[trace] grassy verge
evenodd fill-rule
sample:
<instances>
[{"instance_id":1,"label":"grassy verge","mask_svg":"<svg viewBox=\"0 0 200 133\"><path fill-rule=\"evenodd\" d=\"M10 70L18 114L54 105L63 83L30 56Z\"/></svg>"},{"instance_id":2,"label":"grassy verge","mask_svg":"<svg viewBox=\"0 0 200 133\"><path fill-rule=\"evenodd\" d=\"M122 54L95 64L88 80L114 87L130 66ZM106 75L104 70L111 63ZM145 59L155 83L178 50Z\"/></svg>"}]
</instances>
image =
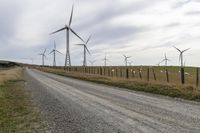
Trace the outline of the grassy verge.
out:
<instances>
[{"instance_id":1,"label":"grassy verge","mask_svg":"<svg viewBox=\"0 0 200 133\"><path fill-rule=\"evenodd\" d=\"M164 84L149 82L134 80L126 80L117 78L105 77L97 75L84 74L78 73L69 72L62 70L47 68L43 69L39 69L46 72L47 72L56 74L73 78L89 81L93 82L98 83L104 84L117 87L126 88L132 90L141 91L156 94L163 95L176 98L180 98L188 100L199 101L200 103L200 90L197 89L193 86L184 86L172 84Z\"/></svg>"},{"instance_id":2,"label":"grassy verge","mask_svg":"<svg viewBox=\"0 0 200 133\"><path fill-rule=\"evenodd\" d=\"M37 132L41 131L44 125L44 124L41 119L41 117L39 113L33 105L29 96L24 89L24 83L25 83L22 78L22 69L20 68L15 68L15 69L3 71L0 72L0 101L0 133L4 133L19 132L19 133L24 132Z\"/></svg>"}]
</instances>

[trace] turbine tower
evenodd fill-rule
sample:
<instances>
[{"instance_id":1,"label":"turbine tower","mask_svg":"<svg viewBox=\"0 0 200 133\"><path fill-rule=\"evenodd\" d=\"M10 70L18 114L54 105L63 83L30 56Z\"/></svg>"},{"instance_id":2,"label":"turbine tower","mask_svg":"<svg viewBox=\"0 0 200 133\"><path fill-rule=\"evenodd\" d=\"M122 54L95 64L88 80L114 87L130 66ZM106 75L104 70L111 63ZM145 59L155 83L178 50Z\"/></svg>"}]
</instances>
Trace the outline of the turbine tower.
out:
<instances>
[{"instance_id":1,"label":"turbine tower","mask_svg":"<svg viewBox=\"0 0 200 133\"><path fill-rule=\"evenodd\" d=\"M128 62L128 58L131 58L131 56L129 56L123 55L125 59L125 66L127 66Z\"/></svg>"},{"instance_id":2,"label":"turbine tower","mask_svg":"<svg viewBox=\"0 0 200 133\"><path fill-rule=\"evenodd\" d=\"M184 49L186 50L181 50L174 46L173 46L176 50L180 52L179 59L180 62L181 60L181 67L183 68L184 67L183 58L183 53L190 49L191 48Z\"/></svg>"},{"instance_id":3,"label":"turbine tower","mask_svg":"<svg viewBox=\"0 0 200 133\"><path fill-rule=\"evenodd\" d=\"M86 54L86 50L90 55L89 49L88 51L87 45L91 37L91 35L90 35L87 41L85 42L87 43L79 44L75 44L78 45L83 46L84 51L84 55L83 66L87 66Z\"/></svg>"},{"instance_id":4,"label":"turbine tower","mask_svg":"<svg viewBox=\"0 0 200 133\"><path fill-rule=\"evenodd\" d=\"M53 53L53 66L56 66L56 53L58 53L63 54L57 50L56 49L56 44L54 40L54 48L49 54Z\"/></svg>"},{"instance_id":5,"label":"turbine tower","mask_svg":"<svg viewBox=\"0 0 200 133\"><path fill-rule=\"evenodd\" d=\"M108 61L106 54L103 60L104 60L104 66L107 66L107 59Z\"/></svg>"},{"instance_id":6,"label":"turbine tower","mask_svg":"<svg viewBox=\"0 0 200 133\"><path fill-rule=\"evenodd\" d=\"M73 7L75 6L72 6L71 14L70 19L68 25L66 25L62 28L50 34L51 35L61 31L66 30L66 51L65 64L65 68L67 66L71 66L70 52L69 45L69 35L70 31L75 35L81 40L84 42L84 41L71 27L72 20L73 14Z\"/></svg>"},{"instance_id":7,"label":"turbine tower","mask_svg":"<svg viewBox=\"0 0 200 133\"><path fill-rule=\"evenodd\" d=\"M45 58L47 58L45 54L46 53L46 49L43 51L45 52L38 54L42 56L42 64L44 67L44 62Z\"/></svg>"},{"instance_id":8,"label":"turbine tower","mask_svg":"<svg viewBox=\"0 0 200 133\"><path fill-rule=\"evenodd\" d=\"M164 55L164 59L160 62L165 62L165 66L167 66L168 62L169 61L171 60L167 58L166 53Z\"/></svg>"}]
</instances>

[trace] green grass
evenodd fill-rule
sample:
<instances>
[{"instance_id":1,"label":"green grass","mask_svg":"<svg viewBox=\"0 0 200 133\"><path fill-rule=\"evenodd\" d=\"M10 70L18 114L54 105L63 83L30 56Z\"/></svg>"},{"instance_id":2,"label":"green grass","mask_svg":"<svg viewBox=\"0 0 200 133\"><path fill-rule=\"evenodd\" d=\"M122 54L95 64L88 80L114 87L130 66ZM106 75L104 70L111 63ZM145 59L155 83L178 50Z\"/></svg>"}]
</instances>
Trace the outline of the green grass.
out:
<instances>
[{"instance_id":1,"label":"green grass","mask_svg":"<svg viewBox=\"0 0 200 133\"><path fill-rule=\"evenodd\" d=\"M89 81L97 83L104 84L117 87L126 88L131 90L140 91L156 94L172 97L176 98L180 98L190 100L196 101L200 102L200 90L193 86L189 85L184 85L168 84L164 84L156 82L149 82L136 80L130 79L129 80L118 78L114 78L103 76L88 74L79 73L73 72L68 72L63 70L55 69L50 69L46 68L44 69L40 69L40 70L56 74L73 78Z\"/></svg>"},{"instance_id":2,"label":"green grass","mask_svg":"<svg viewBox=\"0 0 200 133\"><path fill-rule=\"evenodd\" d=\"M38 132L41 130L44 125L42 122L41 117L37 111L34 107L32 103L29 95L25 92L24 85L24 81L20 80L10 80L0 85L0 133L13 133L18 132L16 133Z\"/></svg>"}]
</instances>

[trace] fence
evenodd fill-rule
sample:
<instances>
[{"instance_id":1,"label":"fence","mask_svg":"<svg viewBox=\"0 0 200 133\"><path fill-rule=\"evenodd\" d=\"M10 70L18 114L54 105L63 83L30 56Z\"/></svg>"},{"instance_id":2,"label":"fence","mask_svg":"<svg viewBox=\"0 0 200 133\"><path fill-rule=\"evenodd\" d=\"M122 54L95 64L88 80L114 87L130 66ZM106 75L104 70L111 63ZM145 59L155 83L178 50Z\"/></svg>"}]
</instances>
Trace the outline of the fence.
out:
<instances>
[{"instance_id":1,"label":"fence","mask_svg":"<svg viewBox=\"0 0 200 133\"><path fill-rule=\"evenodd\" d=\"M199 68L189 67L183 68L171 66L167 67L157 66L153 67L141 66L126 67L120 66L111 66L103 67L99 66L89 67L91 66L85 67L79 66L69 67L63 68L65 67L53 67L45 66L47 67L57 69L64 69L65 71L72 72L82 73L98 75L102 76L106 76L115 78L130 79L141 80L151 82L151 81L165 83L179 84L183 84L194 85L199 86Z\"/></svg>"}]
</instances>

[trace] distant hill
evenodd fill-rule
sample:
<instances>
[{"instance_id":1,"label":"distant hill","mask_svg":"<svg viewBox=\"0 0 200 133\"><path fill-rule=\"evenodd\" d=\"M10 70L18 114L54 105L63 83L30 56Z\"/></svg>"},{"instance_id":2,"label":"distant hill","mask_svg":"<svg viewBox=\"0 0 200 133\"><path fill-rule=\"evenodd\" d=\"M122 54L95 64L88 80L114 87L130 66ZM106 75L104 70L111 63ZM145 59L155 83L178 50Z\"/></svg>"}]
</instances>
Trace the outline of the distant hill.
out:
<instances>
[{"instance_id":1,"label":"distant hill","mask_svg":"<svg viewBox=\"0 0 200 133\"><path fill-rule=\"evenodd\" d=\"M0 60L0 68L5 68L9 67L20 66L20 64L15 62L7 61Z\"/></svg>"}]
</instances>

